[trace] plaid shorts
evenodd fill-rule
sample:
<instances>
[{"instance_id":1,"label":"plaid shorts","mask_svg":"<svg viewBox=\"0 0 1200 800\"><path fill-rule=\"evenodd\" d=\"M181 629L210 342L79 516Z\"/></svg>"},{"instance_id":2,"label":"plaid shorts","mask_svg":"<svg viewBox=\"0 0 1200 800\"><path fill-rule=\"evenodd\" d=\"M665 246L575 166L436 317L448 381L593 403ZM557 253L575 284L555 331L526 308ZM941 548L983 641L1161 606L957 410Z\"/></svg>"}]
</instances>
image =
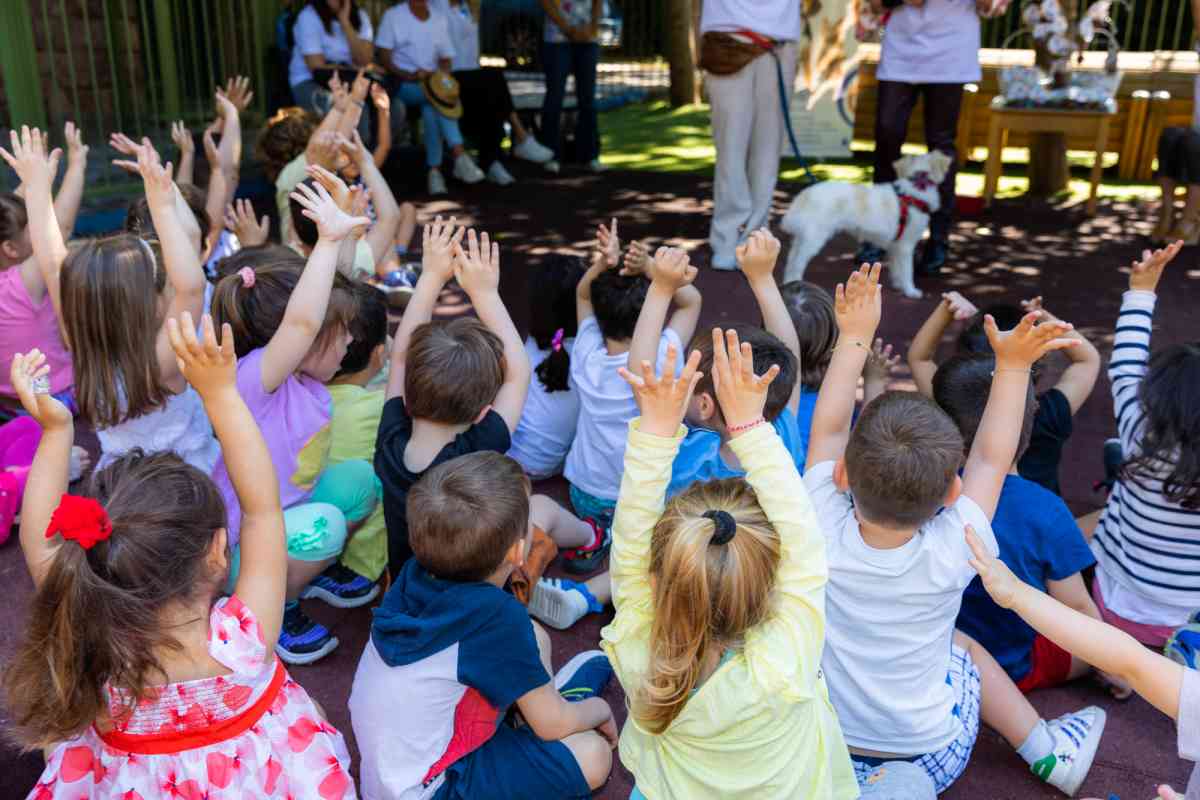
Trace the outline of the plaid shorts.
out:
<instances>
[{"instance_id":1,"label":"plaid shorts","mask_svg":"<svg viewBox=\"0 0 1200 800\"><path fill-rule=\"evenodd\" d=\"M922 768L933 781L939 794L946 790L963 772L967 765L979 731L981 698L981 676L966 650L952 644L950 667L946 681L954 690L955 702L952 714L961 725L958 737L942 750L908 758L867 758L851 756L860 787L885 761L908 761Z\"/></svg>"}]
</instances>

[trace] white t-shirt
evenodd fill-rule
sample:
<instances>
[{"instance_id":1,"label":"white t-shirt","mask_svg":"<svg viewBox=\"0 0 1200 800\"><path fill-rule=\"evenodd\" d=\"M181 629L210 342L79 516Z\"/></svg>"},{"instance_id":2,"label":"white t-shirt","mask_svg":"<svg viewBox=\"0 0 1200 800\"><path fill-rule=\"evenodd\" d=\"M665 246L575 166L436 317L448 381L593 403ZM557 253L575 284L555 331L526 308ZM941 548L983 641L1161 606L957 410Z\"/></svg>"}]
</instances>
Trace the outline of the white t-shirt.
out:
<instances>
[{"instance_id":1,"label":"white t-shirt","mask_svg":"<svg viewBox=\"0 0 1200 800\"><path fill-rule=\"evenodd\" d=\"M619 493L629 423L639 412L631 387L616 371L628 363L628 354L609 355L594 315L580 323L572 352L569 382L579 396L580 408L576 435L566 459L563 474L571 484L594 497L615 502ZM661 336L658 348L656 369L661 370L668 345L673 343L678 353L684 353L683 345L675 332L667 327ZM682 358L678 358L677 372L682 370Z\"/></svg>"},{"instance_id":2,"label":"white t-shirt","mask_svg":"<svg viewBox=\"0 0 1200 800\"><path fill-rule=\"evenodd\" d=\"M801 0L704 0L700 28L701 32L749 30L778 41L797 41L801 32Z\"/></svg>"},{"instance_id":3,"label":"white t-shirt","mask_svg":"<svg viewBox=\"0 0 1200 800\"><path fill-rule=\"evenodd\" d=\"M890 550L875 549L863 542L850 495L839 492L833 480L834 461L811 465L803 476L826 539L829 579L826 591L826 645L822 662L832 702L840 720L847 746L897 755L916 755L939 751L961 734L961 724L953 717L954 693L947 681L953 632L964 589L977 574L967 562L971 554L964 538L964 526L970 523L993 555L999 552L988 518L975 502L964 496L923 525L906 545Z\"/></svg>"},{"instance_id":4,"label":"white t-shirt","mask_svg":"<svg viewBox=\"0 0 1200 800\"><path fill-rule=\"evenodd\" d=\"M478 70L480 63L479 23L474 18L466 0L462 0L458 6L451 6L448 0L433 0L431 6L435 12L443 15L448 23L450 37L455 49L452 64L452 71Z\"/></svg>"},{"instance_id":5,"label":"white t-shirt","mask_svg":"<svg viewBox=\"0 0 1200 800\"><path fill-rule=\"evenodd\" d=\"M436 70L439 60L443 58L453 59L456 45L451 40L447 18L436 9L431 7L429 19L421 20L414 16L408 4L402 3L388 10L383 16L375 43L378 48L391 51L392 63L396 69L408 72Z\"/></svg>"},{"instance_id":6,"label":"white t-shirt","mask_svg":"<svg viewBox=\"0 0 1200 800\"><path fill-rule=\"evenodd\" d=\"M293 28L294 43L289 68L289 86L294 87L314 77L304 60L305 56L323 54L328 63L349 64L353 63L348 37L343 33L340 23L335 19L331 22L330 31L326 31L315 9L309 4L298 15ZM359 9L360 24L356 35L363 40L370 41L374 35L370 19L365 10Z\"/></svg>"},{"instance_id":7,"label":"white t-shirt","mask_svg":"<svg viewBox=\"0 0 1200 800\"><path fill-rule=\"evenodd\" d=\"M922 7L903 5L893 11L884 30L877 79L908 83L967 83L982 80L979 53L981 44L980 23L974 0L927 0Z\"/></svg>"},{"instance_id":8,"label":"white t-shirt","mask_svg":"<svg viewBox=\"0 0 1200 800\"><path fill-rule=\"evenodd\" d=\"M576 432L580 405L578 393L569 385L566 391L548 392L536 374L537 367L551 354L551 350L541 350L530 336L525 342L525 349L534 371L520 420L513 434L508 455L518 461L529 475L535 479L547 478L559 473ZM574 339L568 339L562 343L569 356L572 352Z\"/></svg>"}]
</instances>

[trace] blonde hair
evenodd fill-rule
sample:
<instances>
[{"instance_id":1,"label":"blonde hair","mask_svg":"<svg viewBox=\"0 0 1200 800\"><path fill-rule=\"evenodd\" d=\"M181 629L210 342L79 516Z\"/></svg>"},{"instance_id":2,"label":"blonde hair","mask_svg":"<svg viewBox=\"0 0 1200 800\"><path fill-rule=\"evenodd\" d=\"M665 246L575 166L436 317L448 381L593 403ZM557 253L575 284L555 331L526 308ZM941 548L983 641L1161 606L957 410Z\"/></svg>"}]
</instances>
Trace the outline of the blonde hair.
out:
<instances>
[{"instance_id":1,"label":"blonde hair","mask_svg":"<svg viewBox=\"0 0 1200 800\"><path fill-rule=\"evenodd\" d=\"M651 630L649 666L644 683L634 700L633 713L641 725L655 734L662 733L680 713L700 679L706 656L716 647L723 649L741 647L746 632L769 617L781 552L781 542L749 485L741 477L694 484L670 501L652 533L650 573L654 580L654 619ZM736 523L736 534L725 544L712 543L717 521L704 516L709 511L726 511Z\"/></svg>"}]
</instances>

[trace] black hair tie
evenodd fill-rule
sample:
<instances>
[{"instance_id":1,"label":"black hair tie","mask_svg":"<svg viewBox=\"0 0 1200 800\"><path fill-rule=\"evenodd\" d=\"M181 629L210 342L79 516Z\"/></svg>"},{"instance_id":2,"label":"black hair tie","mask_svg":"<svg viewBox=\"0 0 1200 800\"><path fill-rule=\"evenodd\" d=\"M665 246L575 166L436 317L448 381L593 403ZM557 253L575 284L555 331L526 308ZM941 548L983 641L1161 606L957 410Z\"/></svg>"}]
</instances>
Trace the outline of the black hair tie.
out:
<instances>
[{"instance_id":1,"label":"black hair tie","mask_svg":"<svg viewBox=\"0 0 1200 800\"><path fill-rule=\"evenodd\" d=\"M723 546L733 539L736 532L736 522L731 514L723 510L707 510L702 516L713 521L715 530L709 543Z\"/></svg>"}]
</instances>

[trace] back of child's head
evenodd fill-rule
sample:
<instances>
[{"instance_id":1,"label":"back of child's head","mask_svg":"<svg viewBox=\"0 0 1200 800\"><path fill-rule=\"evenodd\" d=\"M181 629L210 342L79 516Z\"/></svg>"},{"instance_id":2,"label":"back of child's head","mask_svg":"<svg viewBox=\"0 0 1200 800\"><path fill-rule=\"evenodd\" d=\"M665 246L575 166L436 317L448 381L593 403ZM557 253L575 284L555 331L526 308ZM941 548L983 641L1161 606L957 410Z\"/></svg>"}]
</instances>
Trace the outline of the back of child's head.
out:
<instances>
[{"instance_id":1,"label":"back of child's head","mask_svg":"<svg viewBox=\"0 0 1200 800\"><path fill-rule=\"evenodd\" d=\"M644 686L633 695L634 713L641 725L658 734L667 728L688 701L699 681L705 658L714 647L723 650L741 646L748 631L769 617L781 552L781 540L758 503L755 493L742 478L732 478L694 484L669 501L651 536L650 567L654 590L654 616L651 633L651 654ZM734 531L723 545L719 542L727 524Z\"/></svg>"},{"instance_id":2,"label":"back of child's head","mask_svg":"<svg viewBox=\"0 0 1200 800\"><path fill-rule=\"evenodd\" d=\"M28 218L26 206L22 198L12 193L2 192L0 196L0 267L21 262L32 255L32 249L27 232Z\"/></svg>"},{"instance_id":3,"label":"back of child's head","mask_svg":"<svg viewBox=\"0 0 1200 800\"><path fill-rule=\"evenodd\" d=\"M287 248L275 245L243 249L222 260L220 277L214 288L211 308L214 324L219 329L226 321L232 326L236 354L240 357L266 346L282 324L290 298L305 269L305 259ZM338 272L334 280L323 324L314 343L314 348L321 349L335 337L348 330L357 308L353 283Z\"/></svg>"},{"instance_id":4,"label":"back of child's head","mask_svg":"<svg viewBox=\"0 0 1200 800\"><path fill-rule=\"evenodd\" d=\"M1164 497L1192 511L1200 511L1200 412L1197 408L1197 399L1200 395L1200 341L1165 347L1151 356L1146 374L1139 387L1139 398L1144 417L1137 453L1126 453L1127 460L1122 469L1122 478L1162 481Z\"/></svg>"},{"instance_id":5,"label":"back of child's head","mask_svg":"<svg viewBox=\"0 0 1200 800\"><path fill-rule=\"evenodd\" d=\"M579 257L553 254L539 263L529 275L530 334L539 349L553 351L535 369L537 378L548 392L566 391L568 387L570 360L564 341L575 336L577 329L576 288L587 268Z\"/></svg>"},{"instance_id":6,"label":"back of child's head","mask_svg":"<svg viewBox=\"0 0 1200 800\"><path fill-rule=\"evenodd\" d=\"M819 389L832 358L833 348L836 342L838 332L832 296L823 288L808 281L792 281L783 285L780 290L799 338L801 370L800 380L803 388L815 391Z\"/></svg>"},{"instance_id":7,"label":"back of child's head","mask_svg":"<svg viewBox=\"0 0 1200 800\"><path fill-rule=\"evenodd\" d=\"M412 335L405 361L404 403L411 418L447 424L468 424L477 420L483 410L493 402L503 383L505 366L502 341L478 319L463 317L446 322L434 321L419 326Z\"/></svg>"},{"instance_id":8,"label":"back of child's head","mask_svg":"<svg viewBox=\"0 0 1200 800\"><path fill-rule=\"evenodd\" d=\"M623 341L631 339L650 285L650 279L643 275L622 276L616 269L605 271L595 278L591 286L591 299L596 320L601 333L606 340Z\"/></svg>"},{"instance_id":9,"label":"back of child's head","mask_svg":"<svg viewBox=\"0 0 1200 800\"><path fill-rule=\"evenodd\" d=\"M352 340L335 378L358 373L368 368L373 354L379 346L386 343L388 330L388 313L386 295L379 289L365 282L355 282L353 288L357 305L357 314L350 320L349 330Z\"/></svg>"},{"instance_id":10,"label":"back of child's head","mask_svg":"<svg viewBox=\"0 0 1200 800\"><path fill-rule=\"evenodd\" d=\"M256 156L263 163L268 179L274 181L285 166L305 151L310 139L317 128L318 122L312 114L299 107L294 106L279 109L274 116L270 118L260 133L256 145Z\"/></svg>"},{"instance_id":11,"label":"back of child's head","mask_svg":"<svg viewBox=\"0 0 1200 800\"><path fill-rule=\"evenodd\" d=\"M319 233L316 223L311 219L303 214L304 207L295 199L289 195L289 211L293 229L299 241L308 247L314 247L319 239ZM317 183L313 178L308 178L301 183L316 192Z\"/></svg>"},{"instance_id":12,"label":"back of child's head","mask_svg":"<svg viewBox=\"0 0 1200 800\"><path fill-rule=\"evenodd\" d=\"M129 707L166 678L158 658L165 649L181 647L163 613L214 600L228 576L213 567L214 539L226 525L226 508L213 480L172 453L145 454L136 449L90 476L82 494L103 506L112 527L111 536L86 549L77 542L63 541L55 550L44 580L33 597L23 644L5 672L5 695L18 742L32 750L72 738L108 711L108 688L113 688Z\"/></svg>"},{"instance_id":13,"label":"back of child's head","mask_svg":"<svg viewBox=\"0 0 1200 800\"><path fill-rule=\"evenodd\" d=\"M109 427L157 408L169 395L159 376L156 342L163 320L162 301L166 278L151 244L132 234L120 234L86 241L71 250L60 273L60 293L64 328L71 350L75 383L74 394L82 416L95 426Z\"/></svg>"},{"instance_id":14,"label":"back of child's head","mask_svg":"<svg viewBox=\"0 0 1200 800\"><path fill-rule=\"evenodd\" d=\"M963 459L963 438L952 419L930 399L916 392L888 391L866 406L852 429L845 453L845 467L857 513L869 522L896 530L916 528L932 518L941 506L955 480Z\"/></svg>"},{"instance_id":15,"label":"back of child's head","mask_svg":"<svg viewBox=\"0 0 1200 800\"><path fill-rule=\"evenodd\" d=\"M957 349L959 353L970 355L980 354L991 355L992 349L984 327L984 317L990 315L995 319L998 329L1004 331L1011 330L1019 324L1025 313L1018 306L1007 303L997 303L986 307L974 316L957 338Z\"/></svg>"},{"instance_id":16,"label":"back of child's head","mask_svg":"<svg viewBox=\"0 0 1200 800\"><path fill-rule=\"evenodd\" d=\"M740 323L727 328L737 331L740 343L749 343L753 347L754 373L762 375L773 365L779 365L780 371L770 386L763 411L764 419L774 421L786 407L798 379L797 360L794 355L780 339L762 328L750 324ZM702 374L695 390L696 396L706 392L715 399L715 388L712 380L714 355L711 331L697 333L692 342L692 349L697 350L702 354L698 369Z\"/></svg>"},{"instance_id":17,"label":"back of child's head","mask_svg":"<svg viewBox=\"0 0 1200 800\"><path fill-rule=\"evenodd\" d=\"M517 461L501 453L486 451L460 456L429 469L408 492L409 543L418 562L429 573L444 580L464 582L483 581L497 571L513 544L529 535L530 481Z\"/></svg>"},{"instance_id":18,"label":"back of child's head","mask_svg":"<svg viewBox=\"0 0 1200 800\"><path fill-rule=\"evenodd\" d=\"M126 231L148 240L158 239L146 197L143 193L129 204L124 225ZM192 184L184 183L177 185L180 193L195 218L201 232L201 239L210 233L211 222L206 206L208 193Z\"/></svg>"},{"instance_id":19,"label":"back of child's head","mask_svg":"<svg viewBox=\"0 0 1200 800\"><path fill-rule=\"evenodd\" d=\"M963 440L964 456L969 453L982 420L989 396L995 364L994 355L956 355L940 366L933 379L933 396L938 406L948 414L958 428ZM1027 392L1027 402L1016 457L1020 458L1028 447L1032 433L1034 419L1037 409L1037 401L1031 382Z\"/></svg>"}]
</instances>

